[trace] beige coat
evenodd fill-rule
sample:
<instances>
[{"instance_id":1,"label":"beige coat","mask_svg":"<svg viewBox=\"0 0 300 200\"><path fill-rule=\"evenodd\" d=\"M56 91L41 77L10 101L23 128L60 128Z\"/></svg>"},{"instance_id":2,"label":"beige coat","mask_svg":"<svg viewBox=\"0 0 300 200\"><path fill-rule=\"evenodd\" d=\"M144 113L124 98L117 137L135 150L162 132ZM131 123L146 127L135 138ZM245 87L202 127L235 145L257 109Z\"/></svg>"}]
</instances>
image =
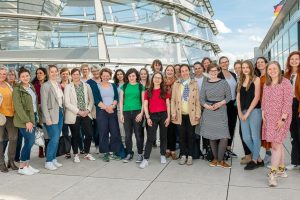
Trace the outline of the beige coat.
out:
<instances>
[{"instance_id":1,"label":"beige coat","mask_svg":"<svg viewBox=\"0 0 300 200\"><path fill-rule=\"evenodd\" d=\"M191 125L194 126L200 123L201 110L199 94L198 86L196 81L192 80L191 79L189 86L189 104L188 102L189 110L189 114ZM176 120L171 121L175 124L179 124L179 126L182 122L182 116L181 111L182 105L181 107L182 96L180 88L181 84L180 80L177 80L174 84L172 89L171 108L171 117L176 116ZM198 120L195 120L197 116Z\"/></svg>"},{"instance_id":2,"label":"beige coat","mask_svg":"<svg viewBox=\"0 0 300 200\"><path fill-rule=\"evenodd\" d=\"M64 92L65 100L64 98L65 110L65 124L75 124L76 120L77 114L79 111L78 107L77 106L77 97L74 84L73 82L65 86ZM94 103L94 100L91 88L90 87L87 83L83 82L84 92L85 99L86 105L86 109L90 111L90 112L88 115L92 120L92 116L91 111L92 111Z\"/></svg>"}]
</instances>

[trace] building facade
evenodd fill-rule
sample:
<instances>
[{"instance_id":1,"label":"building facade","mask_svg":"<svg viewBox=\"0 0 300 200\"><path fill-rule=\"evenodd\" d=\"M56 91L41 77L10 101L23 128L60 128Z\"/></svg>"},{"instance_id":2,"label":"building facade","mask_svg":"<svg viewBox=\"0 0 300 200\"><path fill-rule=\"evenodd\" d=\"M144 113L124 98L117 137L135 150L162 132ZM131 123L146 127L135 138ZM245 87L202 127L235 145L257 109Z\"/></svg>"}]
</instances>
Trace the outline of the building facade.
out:
<instances>
[{"instance_id":1,"label":"building facade","mask_svg":"<svg viewBox=\"0 0 300 200\"><path fill-rule=\"evenodd\" d=\"M0 63L13 65L28 64L62 64L96 63L106 65L119 65L124 66L143 65L149 65L153 59L161 59L164 64L187 63L191 64L206 56L214 57L220 52L220 48L215 42L214 38L218 31L212 17L214 13L209 0L91 0L0 0Z\"/></svg>"},{"instance_id":2,"label":"building facade","mask_svg":"<svg viewBox=\"0 0 300 200\"><path fill-rule=\"evenodd\" d=\"M299 31L300 25L299 27L300 19L299 0L287 0L283 6L279 14L273 22L272 26L271 26L259 48L255 48L254 53L255 57L262 56L266 57L269 60L274 60L278 61L284 70L289 53L298 50L300 46L299 43L300 42Z\"/></svg>"}]
</instances>

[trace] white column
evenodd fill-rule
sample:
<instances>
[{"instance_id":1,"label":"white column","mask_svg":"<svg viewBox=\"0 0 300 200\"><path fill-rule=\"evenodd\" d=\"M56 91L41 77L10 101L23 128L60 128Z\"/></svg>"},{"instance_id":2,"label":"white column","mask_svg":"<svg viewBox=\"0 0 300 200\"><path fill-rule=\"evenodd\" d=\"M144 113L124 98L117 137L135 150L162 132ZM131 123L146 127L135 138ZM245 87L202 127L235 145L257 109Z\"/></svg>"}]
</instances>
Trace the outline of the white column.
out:
<instances>
[{"instance_id":1,"label":"white column","mask_svg":"<svg viewBox=\"0 0 300 200\"><path fill-rule=\"evenodd\" d=\"M103 28L99 27L101 28L98 28L98 33L97 37L98 41L98 52L99 60L108 61L110 60L106 43L104 33ZM102 2L101 0L94 0L95 6L95 11L96 21L104 21L105 19L105 15L103 7Z\"/></svg>"}]
</instances>

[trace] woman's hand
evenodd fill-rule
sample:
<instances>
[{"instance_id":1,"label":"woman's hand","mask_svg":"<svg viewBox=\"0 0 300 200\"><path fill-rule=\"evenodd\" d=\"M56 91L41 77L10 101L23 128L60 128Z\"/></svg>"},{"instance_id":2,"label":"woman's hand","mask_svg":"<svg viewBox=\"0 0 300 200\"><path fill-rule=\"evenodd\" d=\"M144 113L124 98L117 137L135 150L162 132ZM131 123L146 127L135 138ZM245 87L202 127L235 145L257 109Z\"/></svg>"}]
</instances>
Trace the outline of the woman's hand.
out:
<instances>
[{"instance_id":1,"label":"woman's hand","mask_svg":"<svg viewBox=\"0 0 300 200\"><path fill-rule=\"evenodd\" d=\"M177 119L176 115L172 115L172 121L176 121Z\"/></svg>"},{"instance_id":2,"label":"woman's hand","mask_svg":"<svg viewBox=\"0 0 300 200\"><path fill-rule=\"evenodd\" d=\"M124 123L124 116L121 111L120 118L120 122L123 123Z\"/></svg>"},{"instance_id":3,"label":"woman's hand","mask_svg":"<svg viewBox=\"0 0 300 200\"><path fill-rule=\"evenodd\" d=\"M148 126L151 127L152 127L152 120L149 118L148 117L147 122Z\"/></svg>"},{"instance_id":4,"label":"woman's hand","mask_svg":"<svg viewBox=\"0 0 300 200\"><path fill-rule=\"evenodd\" d=\"M27 122L26 125L26 131L31 133L33 129L33 124L31 122Z\"/></svg>"},{"instance_id":5,"label":"woman's hand","mask_svg":"<svg viewBox=\"0 0 300 200\"><path fill-rule=\"evenodd\" d=\"M276 131L280 131L280 129L284 126L285 122L281 120L280 120L277 122Z\"/></svg>"},{"instance_id":6,"label":"woman's hand","mask_svg":"<svg viewBox=\"0 0 300 200\"><path fill-rule=\"evenodd\" d=\"M141 122L143 117L143 113L139 113L136 117L135 121L136 119L136 122Z\"/></svg>"},{"instance_id":7,"label":"woman's hand","mask_svg":"<svg viewBox=\"0 0 300 200\"><path fill-rule=\"evenodd\" d=\"M51 126L53 124L51 120L47 120L46 123L47 126Z\"/></svg>"},{"instance_id":8,"label":"woman's hand","mask_svg":"<svg viewBox=\"0 0 300 200\"><path fill-rule=\"evenodd\" d=\"M165 120L164 125L165 123L165 127L168 127L170 123L170 118L169 117Z\"/></svg>"}]
</instances>

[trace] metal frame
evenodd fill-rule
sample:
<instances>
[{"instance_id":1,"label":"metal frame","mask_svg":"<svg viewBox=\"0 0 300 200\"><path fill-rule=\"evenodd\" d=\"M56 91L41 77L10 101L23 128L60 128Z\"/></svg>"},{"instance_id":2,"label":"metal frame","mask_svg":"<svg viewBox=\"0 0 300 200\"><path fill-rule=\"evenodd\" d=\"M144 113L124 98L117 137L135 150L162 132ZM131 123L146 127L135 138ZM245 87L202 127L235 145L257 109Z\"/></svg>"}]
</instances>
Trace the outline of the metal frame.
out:
<instances>
[{"instance_id":1,"label":"metal frame","mask_svg":"<svg viewBox=\"0 0 300 200\"><path fill-rule=\"evenodd\" d=\"M210 45L215 54L220 53L221 51L219 45L210 41L194 36L190 34L182 33L175 33L177 32L163 30L140 26L120 23L111 22L100 20L93 20L79 19L60 17L44 16L34 15L24 14L6 13L0 12L0 18L23 20L38 20L43 21L58 22L73 23L91 25L95 25L99 27L99 28L106 27L117 29L118 28L126 30L139 31L144 32L164 35L168 36L172 36L181 39L187 39L196 42L198 42L204 45Z\"/></svg>"}]
</instances>

